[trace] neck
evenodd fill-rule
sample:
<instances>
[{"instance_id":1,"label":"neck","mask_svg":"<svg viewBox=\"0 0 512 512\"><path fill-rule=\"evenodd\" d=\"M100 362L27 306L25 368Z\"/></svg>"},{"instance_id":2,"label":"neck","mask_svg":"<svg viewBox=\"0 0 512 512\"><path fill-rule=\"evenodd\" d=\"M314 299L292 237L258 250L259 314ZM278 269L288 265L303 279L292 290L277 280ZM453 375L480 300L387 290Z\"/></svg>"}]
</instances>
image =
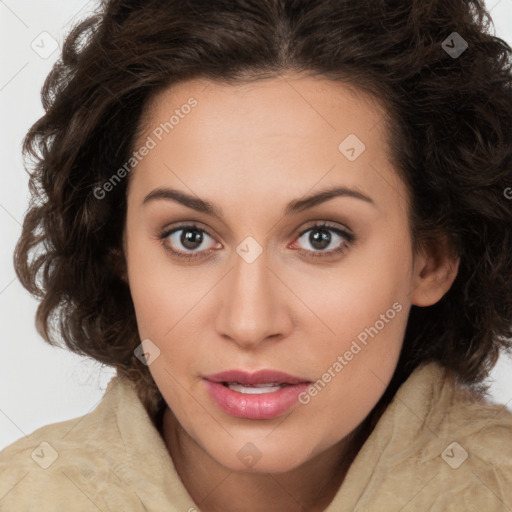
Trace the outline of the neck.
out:
<instances>
[{"instance_id":1,"label":"neck","mask_svg":"<svg viewBox=\"0 0 512 512\"><path fill-rule=\"evenodd\" d=\"M193 440L181 426L169 408L165 408L162 426L162 435L180 478L191 497L203 512L237 512L241 510L252 512L264 510L268 512L280 512L284 510L291 512L320 512L326 509L338 491L353 460L366 437L364 428L359 428L328 450L307 461L299 467L284 473L269 473L235 472L218 463Z\"/></svg>"}]
</instances>

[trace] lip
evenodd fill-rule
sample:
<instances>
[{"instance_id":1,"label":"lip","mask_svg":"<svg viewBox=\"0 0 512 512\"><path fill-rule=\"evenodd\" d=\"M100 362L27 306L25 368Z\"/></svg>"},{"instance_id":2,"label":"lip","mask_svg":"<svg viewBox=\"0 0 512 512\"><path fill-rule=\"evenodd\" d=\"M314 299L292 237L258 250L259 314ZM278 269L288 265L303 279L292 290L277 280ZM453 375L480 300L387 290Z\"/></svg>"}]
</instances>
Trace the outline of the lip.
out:
<instances>
[{"instance_id":1,"label":"lip","mask_svg":"<svg viewBox=\"0 0 512 512\"><path fill-rule=\"evenodd\" d=\"M238 418L257 420L272 419L281 415L297 404L299 395L306 390L311 382L302 378L293 376L280 371L272 370L261 370L253 374L240 370L231 370L203 377L208 394L217 406L225 413ZM246 394L231 390L222 383L235 382L248 385L253 384L273 383L286 384L282 389L274 392L258 394Z\"/></svg>"},{"instance_id":2,"label":"lip","mask_svg":"<svg viewBox=\"0 0 512 512\"><path fill-rule=\"evenodd\" d=\"M242 370L238 370L234 369L206 376L203 378L212 382L222 383L220 382L237 382L241 384L254 384L271 383L290 384L311 383L306 379L289 375L281 371L268 369L261 370L254 373L250 373Z\"/></svg>"}]
</instances>

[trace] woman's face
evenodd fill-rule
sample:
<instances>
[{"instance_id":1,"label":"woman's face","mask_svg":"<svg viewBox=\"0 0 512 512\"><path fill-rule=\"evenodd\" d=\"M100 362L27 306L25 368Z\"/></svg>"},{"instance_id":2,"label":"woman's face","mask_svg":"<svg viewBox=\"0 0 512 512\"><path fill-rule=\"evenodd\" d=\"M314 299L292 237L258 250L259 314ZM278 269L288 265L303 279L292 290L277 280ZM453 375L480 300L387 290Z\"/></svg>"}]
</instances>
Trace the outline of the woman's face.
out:
<instances>
[{"instance_id":1,"label":"woman's face","mask_svg":"<svg viewBox=\"0 0 512 512\"><path fill-rule=\"evenodd\" d=\"M341 446L344 437L359 425L381 397L395 370L414 293L418 260L413 257L406 202L407 192L389 161L382 109L366 96L356 95L340 83L291 75L239 86L197 80L182 83L157 95L147 107L145 133L136 142L129 191L124 243L130 284L140 335L154 381L188 437L205 454L232 470L275 472L289 471L327 450ZM319 193L338 188L339 193L313 199ZM260 373L252 380L253 374L265 370L287 374ZM216 376L227 371L243 372Z\"/></svg>"}]
</instances>

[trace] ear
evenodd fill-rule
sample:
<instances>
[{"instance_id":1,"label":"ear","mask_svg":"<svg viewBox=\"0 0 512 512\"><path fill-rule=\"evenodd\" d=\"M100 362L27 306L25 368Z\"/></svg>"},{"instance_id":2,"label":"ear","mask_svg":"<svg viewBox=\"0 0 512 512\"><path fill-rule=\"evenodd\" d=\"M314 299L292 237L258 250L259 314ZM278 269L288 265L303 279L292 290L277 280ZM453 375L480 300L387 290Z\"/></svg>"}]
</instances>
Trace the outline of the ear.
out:
<instances>
[{"instance_id":1,"label":"ear","mask_svg":"<svg viewBox=\"0 0 512 512\"><path fill-rule=\"evenodd\" d=\"M458 271L460 259L455 253L448 237L445 236L424 242L421 249L415 256L413 282L413 290L411 296L411 303L417 306L423 307L432 305L436 303L447 293L456 277Z\"/></svg>"}]
</instances>

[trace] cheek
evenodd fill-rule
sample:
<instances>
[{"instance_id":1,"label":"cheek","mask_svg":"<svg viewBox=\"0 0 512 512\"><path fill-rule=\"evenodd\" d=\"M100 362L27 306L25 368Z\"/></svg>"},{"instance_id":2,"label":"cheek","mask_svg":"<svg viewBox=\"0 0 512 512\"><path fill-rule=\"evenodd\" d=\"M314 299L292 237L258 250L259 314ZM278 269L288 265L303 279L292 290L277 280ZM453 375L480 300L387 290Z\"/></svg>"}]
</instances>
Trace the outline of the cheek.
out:
<instances>
[{"instance_id":1,"label":"cheek","mask_svg":"<svg viewBox=\"0 0 512 512\"><path fill-rule=\"evenodd\" d=\"M171 262L160 245L158 241L135 234L128 242L127 251L128 275L130 290L135 309L140 337L162 339L176 322L186 314L188 309L196 302L202 287L193 278L190 271Z\"/></svg>"},{"instance_id":2,"label":"cheek","mask_svg":"<svg viewBox=\"0 0 512 512\"><path fill-rule=\"evenodd\" d=\"M383 237L375 243L369 244L352 259L346 259L343 265L330 273L330 279L314 280L311 275L302 279L303 286L308 286L312 309L319 312L319 316L322 321L321 335L316 335L314 349L308 354L318 380L317 391L313 390L313 395L304 397L305 401L309 399L309 418L320 418L314 428L322 428L322 422L329 421L343 430L355 428L371 410L384 392L395 370L405 332L410 304L408 300L411 277L412 255L406 242ZM335 442L339 431L332 432L333 437L325 442Z\"/></svg>"},{"instance_id":3,"label":"cheek","mask_svg":"<svg viewBox=\"0 0 512 512\"><path fill-rule=\"evenodd\" d=\"M406 238L393 238L389 236L375 236L371 242L366 243L362 249L350 253L339 265L323 272L312 270L292 279L296 284L295 290L318 316L317 324L324 335L317 338L325 350L317 346L319 351L332 355L333 350L341 351L348 350L352 341L360 335L364 339L366 331L376 324L381 337L400 343L407 319L405 311L409 305L409 300L412 270L412 254Z\"/></svg>"},{"instance_id":4,"label":"cheek","mask_svg":"<svg viewBox=\"0 0 512 512\"><path fill-rule=\"evenodd\" d=\"M193 315L193 307L205 292L193 284L190 274L186 279L183 271L172 267L168 262L159 263L153 254L137 254L135 249L132 253L132 268L130 272L130 287L135 309L139 333L141 340L150 339L160 350L159 356L149 365L149 370L155 382L172 410L180 411L182 415L188 416L188 412L190 395L182 390L184 384L188 389L190 376L195 370L193 362L197 357L197 348L192 342L196 335L192 331L193 325L189 320L189 315ZM187 417L181 417L182 421L188 422Z\"/></svg>"}]
</instances>

